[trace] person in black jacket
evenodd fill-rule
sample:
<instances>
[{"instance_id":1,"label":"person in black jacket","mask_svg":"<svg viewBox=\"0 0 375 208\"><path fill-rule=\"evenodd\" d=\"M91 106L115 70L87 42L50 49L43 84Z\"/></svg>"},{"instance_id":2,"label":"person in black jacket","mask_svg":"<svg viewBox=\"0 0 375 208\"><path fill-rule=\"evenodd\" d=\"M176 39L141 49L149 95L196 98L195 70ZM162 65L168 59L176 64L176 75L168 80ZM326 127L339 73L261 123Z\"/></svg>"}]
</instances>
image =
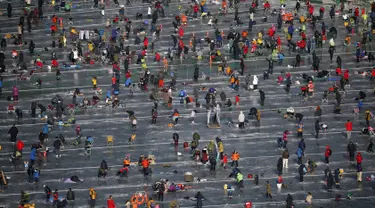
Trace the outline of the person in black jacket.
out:
<instances>
[{"instance_id":1,"label":"person in black jacket","mask_svg":"<svg viewBox=\"0 0 375 208\"><path fill-rule=\"evenodd\" d=\"M265 105L264 104L265 96L265 94L263 90L259 90L260 98L261 102L261 106Z\"/></svg>"},{"instance_id":2,"label":"person in black jacket","mask_svg":"<svg viewBox=\"0 0 375 208\"><path fill-rule=\"evenodd\" d=\"M44 191L46 195L46 202L49 202L52 191L51 190L47 185L42 186L44 187Z\"/></svg>"},{"instance_id":3,"label":"person in black jacket","mask_svg":"<svg viewBox=\"0 0 375 208\"><path fill-rule=\"evenodd\" d=\"M164 185L166 184L162 183L161 183L158 188L158 193L157 191L158 195L158 199L159 201L163 201L164 197L165 187Z\"/></svg>"},{"instance_id":4,"label":"person in black jacket","mask_svg":"<svg viewBox=\"0 0 375 208\"><path fill-rule=\"evenodd\" d=\"M11 3L8 3L7 10L7 14L8 18L11 18L12 16L12 8Z\"/></svg>"},{"instance_id":5,"label":"person in black jacket","mask_svg":"<svg viewBox=\"0 0 375 208\"><path fill-rule=\"evenodd\" d=\"M347 147L347 151L349 154L350 161L354 161L354 158L356 150L356 145L351 141L350 141Z\"/></svg>"},{"instance_id":6,"label":"person in black jacket","mask_svg":"<svg viewBox=\"0 0 375 208\"><path fill-rule=\"evenodd\" d=\"M61 142L60 138L56 137L56 139L53 144L54 148L54 153L56 156L56 158L61 158L60 149L62 145L62 140Z\"/></svg>"},{"instance_id":7,"label":"person in black jacket","mask_svg":"<svg viewBox=\"0 0 375 208\"><path fill-rule=\"evenodd\" d=\"M282 175L283 163L283 159L281 157L278 159L277 168L278 176L281 176Z\"/></svg>"},{"instance_id":8,"label":"person in black jacket","mask_svg":"<svg viewBox=\"0 0 375 208\"><path fill-rule=\"evenodd\" d=\"M73 190L72 192L72 190L70 187L67 193L66 199L67 199L69 205L73 207L75 198L75 194Z\"/></svg>"},{"instance_id":9,"label":"person in black jacket","mask_svg":"<svg viewBox=\"0 0 375 208\"><path fill-rule=\"evenodd\" d=\"M31 105L31 117L34 118L36 117L36 111L37 103L36 102L32 102Z\"/></svg>"},{"instance_id":10,"label":"person in black jacket","mask_svg":"<svg viewBox=\"0 0 375 208\"><path fill-rule=\"evenodd\" d=\"M319 132L321 128L320 125L319 120L316 120L315 125L315 130L316 134L315 138L318 139Z\"/></svg>"},{"instance_id":11,"label":"person in black jacket","mask_svg":"<svg viewBox=\"0 0 375 208\"><path fill-rule=\"evenodd\" d=\"M288 208L292 208L294 206L293 203L293 198L289 193L287 196L286 203L287 203L286 207Z\"/></svg>"},{"instance_id":12,"label":"person in black jacket","mask_svg":"<svg viewBox=\"0 0 375 208\"><path fill-rule=\"evenodd\" d=\"M11 142L16 142L18 133L19 133L18 129L15 125L14 123L13 126L9 129L8 134L10 134L11 138Z\"/></svg>"}]
</instances>

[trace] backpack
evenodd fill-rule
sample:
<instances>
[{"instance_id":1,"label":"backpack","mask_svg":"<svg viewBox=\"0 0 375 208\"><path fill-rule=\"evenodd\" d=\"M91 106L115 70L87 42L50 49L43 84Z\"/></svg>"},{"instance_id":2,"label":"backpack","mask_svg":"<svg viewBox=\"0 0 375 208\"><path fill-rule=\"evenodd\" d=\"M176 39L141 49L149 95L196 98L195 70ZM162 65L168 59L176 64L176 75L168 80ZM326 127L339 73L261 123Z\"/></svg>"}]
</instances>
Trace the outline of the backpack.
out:
<instances>
[{"instance_id":1,"label":"backpack","mask_svg":"<svg viewBox=\"0 0 375 208\"><path fill-rule=\"evenodd\" d=\"M331 149L327 150L329 151L329 156L333 155L332 154L332 153Z\"/></svg>"}]
</instances>

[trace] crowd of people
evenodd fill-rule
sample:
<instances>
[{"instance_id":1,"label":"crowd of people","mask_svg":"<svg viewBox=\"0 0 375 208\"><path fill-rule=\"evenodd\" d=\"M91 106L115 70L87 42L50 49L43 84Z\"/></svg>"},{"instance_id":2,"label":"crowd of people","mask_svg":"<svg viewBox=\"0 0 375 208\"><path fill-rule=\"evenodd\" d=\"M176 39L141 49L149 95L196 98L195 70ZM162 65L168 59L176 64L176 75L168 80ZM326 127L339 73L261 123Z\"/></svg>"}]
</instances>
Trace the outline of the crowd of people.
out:
<instances>
[{"instance_id":1,"label":"crowd of people","mask_svg":"<svg viewBox=\"0 0 375 208\"><path fill-rule=\"evenodd\" d=\"M219 128L223 126L222 111L229 111L241 105L243 97L240 93L242 89L259 94L259 107L246 106L251 112L240 111L238 117L229 119L228 126L245 131L250 128L252 118L256 120L256 126L261 126L262 109L267 101L266 90L261 88L261 82L272 78L278 81L273 84L284 85L286 95L292 94L291 88L299 89L298 95L302 97L301 104L306 105L317 94L316 90L321 81L333 81L334 85L323 91L321 102L326 103L334 97L334 114L340 114L343 98L351 84L351 76L357 74L367 76L372 82L375 78L375 68L359 71L344 68L344 62L340 56L335 54L338 48L350 49L354 45L353 62L374 62L375 58L371 51L366 51L375 33L375 2L366 7L346 7L345 3L330 6L314 4L309 0L288 2L282 0L278 3L254 0L250 2L235 0L205 1L193 1L178 5L178 12L172 15L172 34L167 35L169 40L167 49L159 43L165 34L164 18L168 15L166 9L174 2L142 0L148 5L147 11L129 12L137 2L126 1L126 5L121 5L115 0L112 6L109 0L94 1L92 6L106 19L104 27L97 29L75 24L75 1L28 1L22 2L21 15L13 11L12 2L7 3L7 18L20 18L15 30L16 34L5 35L1 40L0 71L5 76L0 78L0 94L9 74L15 74L19 82L33 80L38 88L43 88L44 78L40 73L55 72L56 83L63 79L65 70L78 70L87 66L107 66L111 68L109 77L100 77L95 75L91 76L92 90L84 94L76 87L69 98L54 94L47 107L40 101L29 102L27 95L22 94L22 84L11 86L11 94L6 97L8 101L7 114L15 115L17 124L13 125L8 132L12 144L10 161L15 165L23 164L30 184L43 183L46 202L57 208L73 207L76 199L74 189L69 188L64 198L58 189L52 190L43 180L43 159L53 153L58 161L61 157L64 145L84 146L84 155L90 157L95 137L81 133L79 116L75 117L75 113L80 109L104 107L110 109L125 108L128 100L121 100L124 90L129 98L133 98L135 89L146 93L152 105L149 125L159 125L159 108L170 110L171 123L165 124L170 128L181 125L180 109L184 106L193 105L189 118L192 125L198 122L196 118L202 107L207 109L207 128ZM240 168L240 152L234 150L224 151L226 141L218 135L211 138L208 144L202 144L200 133L194 131L191 142L184 140L183 147L195 163L207 165L211 174L230 168L234 184L224 184L225 197L233 198L234 187L241 192L246 185L244 175ZM305 136L304 114L297 113L292 106L284 113L284 119L295 118L296 135L299 141L295 151L287 142L293 129L278 129L282 132L276 142L282 153L276 162L277 189L289 186L282 180L283 172L289 168L289 158L294 150L297 158L299 182L305 182L304 175L313 174L318 162L305 156L306 147ZM154 193L141 192L131 193L129 199L115 199L111 194L107 200L107 208L116 208L115 200L129 208L144 204L149 208L163 206L164 196L167 192L177 192L189 189L189 185L161 180L153 187ZM211 77L200 70L205 67L217 67L218 76L228 78L228 87L235 95L214 87L195 88L191 94L186 88L187 82L179 83L173 66L190 59L193 73L192 83L211 82ZM127 178L135 165L146 179L151 177L155 160L154 155L141 155L136 163L127 155L116 173L118 178ZM363 181L363 155L352 139L353 121L348 120L342 128L346 132L348 159L355 167L358 183ZM40 141L36 142L31 138L19 138L23 115L20 103L31 105L30 116L34 119L40 118L43 122L41 131L35 133ZM330 169L331 155L340 148L325 145L325 151L321 153L327 166L324 170L327 191L339 187L344 174L344 168ZM363 115L366 123L360 133L374 137L375 133L371 126L373 115L370 108L365 107L366 94L363 88L356 98L357 105L353 110L354 115ZM329 130L328 124L323 121L322 109L318 104L314 114L314 126L315 138L319 139L321 133ZM43 45L32 39L31 33L39 28L42 22L51 44L38 53L35 49ZM137 126L136 112L126 108L132 134L129 138L129 146L136 142L136 133L144 128ZM196 32L187 32L191 23L199 18L214 32L203 35ZM265 63L269 66L261 75L253 74L248 60L258 56L266 58L256 61ZM311 73L304 73L300 81L294 76L293 69L300 69L303 57L311 58ZM23 188L19 208L36 208L35 202ZM76 138L72 141L67 141L64 134L54 135L53 131L71 126ZM89 207L96 207L97 194L94 185L88 184ZM109 172L107 161L103 159L99 166L97 177L105 179ZM199 190L191 199L195 201L197 208L202 207L206 199ZM266 199L273 199L270 180L264 184ZM5 172L1 171L1 184L5 188L10 185ZM294 63L286 66L284 61L286 52L293 55ZM287 194L286 208L295 207L292 194ZM63 181L67 183L84 183L75 175ZM28 159L24 154L25 141L32 142ZM331 71L320 63L332 63L336 56L335 70ZM177 131L172 135L174 147L181 145ZM272 16L277 23L258 26L257 20L268 22ZM307 191L305 200L308 205L313 204L313 194ZM258 186L261 174L248 175L248 179L253 179ZM316 53L327 48L329 56L328 60ZM343 17L344 29L338 29L337 19ZM274 77L275 67L285 68L281 74ZM373 152L373 142L369 141L366 150L369 154ZM110 6L118 10L118 14L105 13ZM336 44L339 33L345 33L344 41ZM68 59L62 59L59 52L69 51ZM172 208L179 207L177 199L168 204ZM111 83L103 95L102 83ZM247 21L240 14L246 6ZM15 49L14 45L27 48L28 52ZM244 207L251 208L251 202L244 200ZM229 62L239 62L239 69L235 68ZM48 54L52 48L51 59L41 54ZM113 137L108 137L107 142L113 144ZM229 24L223 20L231 18L235 17ZM154 67L154 62L163 67ZM157 201L150 196L156 194ZM46 18L45 10L51 18ZM225 29L219 28L225 23ZM173 100L179 100L180 106ZM136 24L140 19L142 24ZM198 177L197 183L202 182Z\"/></svg>"}]
</instances>

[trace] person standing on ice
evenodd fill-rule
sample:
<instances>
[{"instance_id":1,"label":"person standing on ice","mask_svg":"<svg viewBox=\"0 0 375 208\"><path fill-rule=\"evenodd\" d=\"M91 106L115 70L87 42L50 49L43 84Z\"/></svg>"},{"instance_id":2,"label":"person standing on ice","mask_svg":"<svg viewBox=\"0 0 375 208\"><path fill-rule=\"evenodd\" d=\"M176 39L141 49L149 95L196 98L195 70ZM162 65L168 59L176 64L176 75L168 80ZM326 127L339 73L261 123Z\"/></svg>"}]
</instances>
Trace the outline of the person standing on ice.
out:
<instances>
[{"instance_id":1,"label":"person standing on ice","mask_svg":"<svg viewBox=\"0 0 375 208\"><path fill-rule=\"evenodd\" d=\"M240 158L240 157L239 153L235 150L235 152L234 150L231 157L232 161L231 167L235 166L233 167L237 168L238 166L238 161Z\"/></svg>"},{"instance_id":2,"label":"person standing on ice","mask_svg":"<svg viewBox=\"0 0 375 208\"><path fill-rule=\"evenodd\" d=\"M245 115L244 116L243 111L240 111L240 113L238 117L239 127L240 129L244 129Z\"/></svg>"},{"instance_id":3,"label":"person standing on ice","mask_svg":"<svg viewBox=\"0 0 375 208\"><path fill-rule=\"evenodd\" d=\"M220 111L220 106L218 103L214 109L216 120L216 122L219 126L220 124L220 113L221 109Z\"/></svg>"},{"instance_id":4,"label":"person standing on ice","mask_svg":"<svg viewBox=\"0 0 375 208\"><path fill-rule=\"evenodd\" d=\"M272 195L270 194L272 194L271 190L271 186L269 182L270 181L266 181L266 198L268 198L272 199Z\"/></svg>"},{"instance_id":5,"label":"person standing on ice","mask_svg":"<svg viewBox=\"0 0 375 208\"><path fill-rule=\"evenodd\" d=\"M97 195L96 191L92 188L90 188L89 194L90 198L89 203L90 208L94 208L96 204L96 199Z\"/></svg>"},{"instance_id":6,"label":"person standing on ice","mask_svg":"<svg viewBox=\"0 0 375 208\"><path fill-rule=\"evenodd\" d=\"M207 200L205 198L201 193L202 192L197 192L196 196L195 197L197 201L196 202L196 208L202 208L203 206L203 199Z\"/></svg>"},{"instance_id":7,"label":"person standing on ice","mask_svg":"<svg viewBox=\"0 0 375 208\"><path fill-rule=\"evenodd\" d=\"M293 197L289 194L288 193L286 200L286 205L287 203L286 207L289 208L293 208L294 206L293 201Z\"/></svg>"},{"instance_id":8,"label":"person standing on ice","mask_svg":"<svg viewBox=\"0 0 375 208\"><path fill-rule=\"evenodd\" d=\"M115 202L114 201L112 197L112 195L110 195L107 200L107 208L116 208Z\"/></svg>"},{"instance_id":9,"label":"person standing on ice","mask_svg":"<svg viewBox=\"0 0 375 208\"><path fill-rule=\"evenodd\" d=\"M49 202L52 191L52 190L46 185L43 186L44 190L44 191L46 195L46 202Z\"/></svg>"},{"instance_id":10,"label":"person standing on ice","mask_svg":"<svg viewBox=\"0 0 375 208\"><path fill-rule=\"evenodd\" d=\"M283 168L288 168L288 162L289 154L288 149L285 149L282 154L282 160L283 158L282 164L283 162Z\"/></svg>"},{"instance_id":11,"label":"person standing on ice","mask_svg":"<svg viewBox=\"0 0 375 208\"><path fill-rule=\"evenodd\" d=\"M356 150L356 146L351 140L347 146L347 151L349 154L349 156L350 162L354 161L354 157Z\"/></svg>"}]
</instances>

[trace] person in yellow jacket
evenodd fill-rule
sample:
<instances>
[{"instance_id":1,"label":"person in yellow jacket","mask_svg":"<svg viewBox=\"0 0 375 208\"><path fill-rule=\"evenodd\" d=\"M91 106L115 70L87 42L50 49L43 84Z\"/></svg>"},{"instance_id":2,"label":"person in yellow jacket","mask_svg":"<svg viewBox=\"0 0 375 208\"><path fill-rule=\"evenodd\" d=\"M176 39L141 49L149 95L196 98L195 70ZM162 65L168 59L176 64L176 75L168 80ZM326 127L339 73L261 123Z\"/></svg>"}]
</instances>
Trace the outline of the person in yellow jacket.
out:
<instances>
[{"instance_id":1,"label":"person in yellow jacket","mask_svg":"<svg viewBox=\"0 0 375 208\"><path fill-rule=\"evenodd\" d=\"M151 197L147 202L147 208L155 207L155 202Z\"/></svg>"},{"instance_id":2,"label":"person in yellow jacket","mask_svg":"<svg viewBox=\"0 0 375 208\"><path fill-rule=\"evenodd\" d=\"M218 142L218 139L216 139L219 153L220 155L220 160L222 160L224 155L224 147L223 142L219 140Z\"/></svg>"},{"instance_id":3,"label":"person in yellow jacket","mask_svg":"<svg viewBox=\"0 0 375 208\"><path fill-rule=\"evenodd\" d=\"M371 114L370 110L366 110L365 112L365 116L366 124L367 127L370 126L370 120L372 116L373 118L372 112Z\"/></svg>"},{"instance_id":4,"label":"person in yellow jacket","mask_svg":"<svg viewBox=\"0 0 375 208\"><path fill-rule=\"evenodd\" d=\"M95 190L92 188L90 188L90 192L89 193L90 197L90 201L89 202L90 208L94 208L95 207L97 194Z\"/></svg>"},{"instance_id":5,"label":"person in yellow jacket","mask_svg":"<svg viewBox=\"0 0 375 208\"><path fill-rule=\"evenodd\" d=\"M88 48L90 52L93 52L94 48L94 46L92 42L89 42L88 44Z\"/></svg>"},{"instance_id":6,"label":"person in yellow jacket","mask_svg":"<svg viewBox=\"0 0 375 208\"><path fill-rule=\"evenodd\" d=\"M92 77L92 83L94 91L96 88L97 90L97 77L95 76Z\"/></svg>"},{"instance_id":7,"label":"person in yellow jacket","mask_svg":"<svg viewBox=\"0 0 375 208\"><path fill-rule=\"evenodd\" d=\"M257 122L260 122L261 113L260 110L257 110L256 116Z\"/></svg>"}]
</instances>

